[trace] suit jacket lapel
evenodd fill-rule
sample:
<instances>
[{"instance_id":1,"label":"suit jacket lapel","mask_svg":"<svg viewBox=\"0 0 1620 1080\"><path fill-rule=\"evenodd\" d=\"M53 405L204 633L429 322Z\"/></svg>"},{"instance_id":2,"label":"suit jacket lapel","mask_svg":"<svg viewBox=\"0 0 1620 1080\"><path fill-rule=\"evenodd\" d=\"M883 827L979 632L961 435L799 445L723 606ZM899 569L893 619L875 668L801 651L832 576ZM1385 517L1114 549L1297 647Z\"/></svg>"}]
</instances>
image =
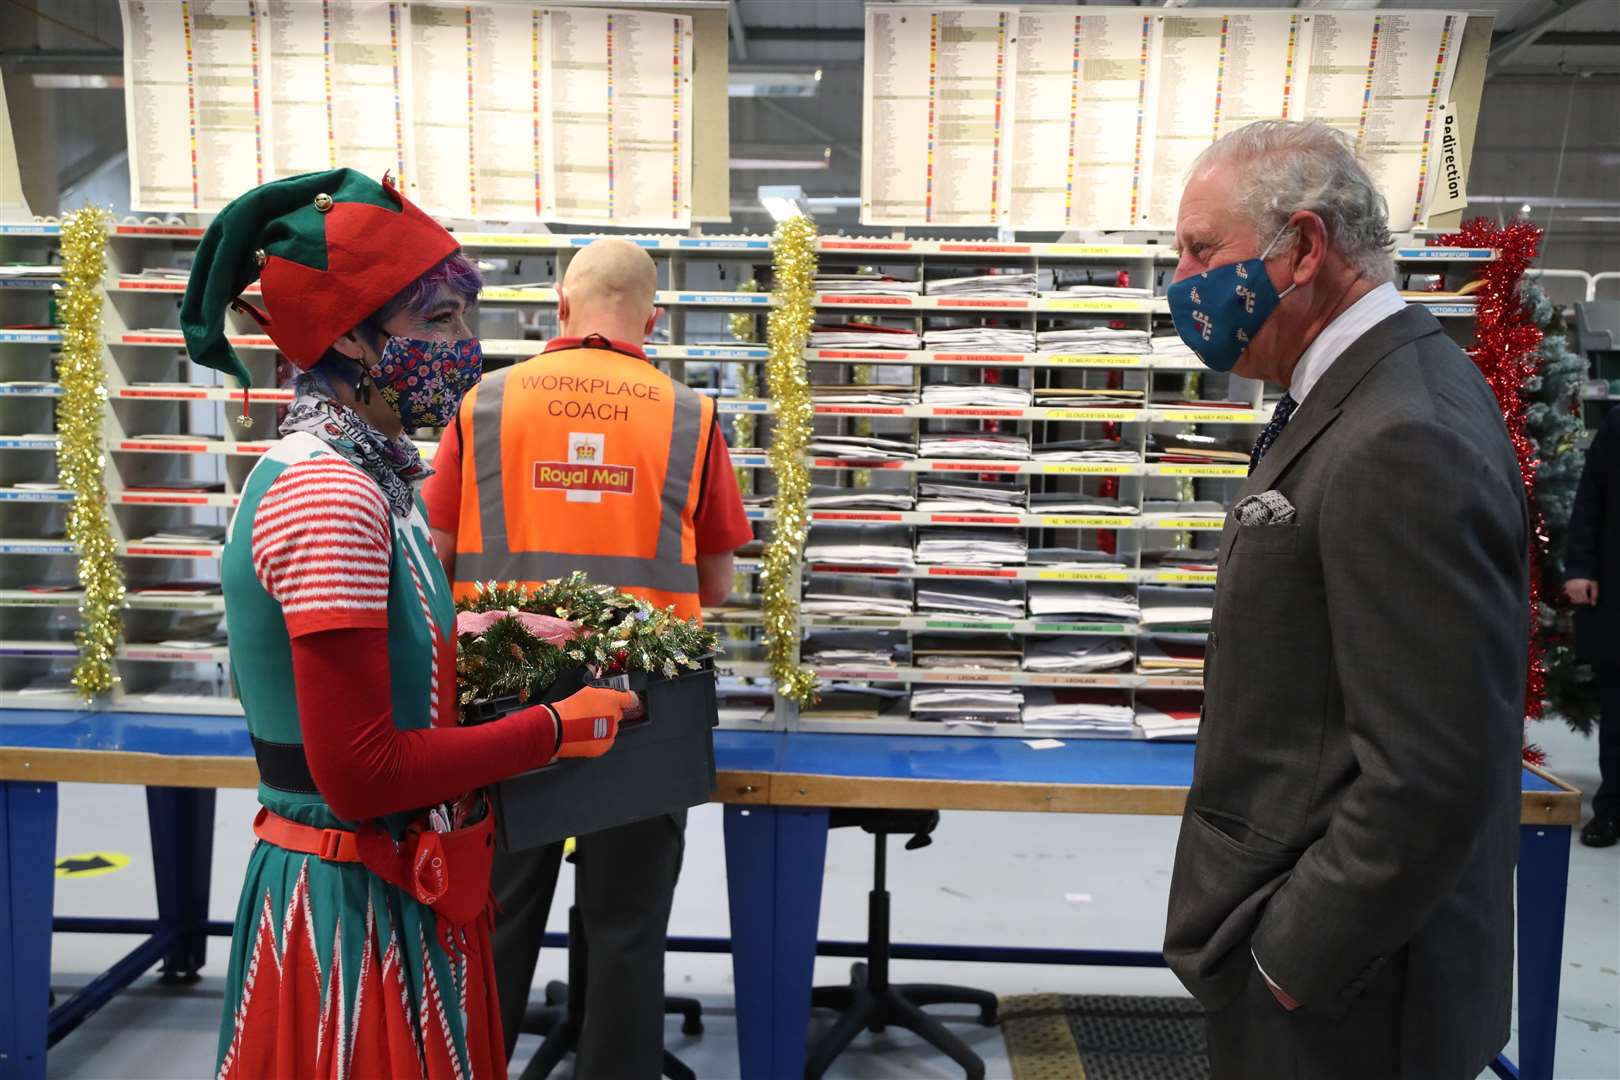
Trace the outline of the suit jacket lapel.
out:
<instances>
[{"instance_id":1,"label":"suit jacket lapel","mask_svg":"<svg viewBox=\"0 0 1620 1080\"><path fill-rule=\"evenodd\" d=\"M1412 305L1382 321L1354 342L1335 360L1277 438L1256 470L1247 478L1238 495L1238 500L1272 488L1285 471L1339 416L1349 395L1380 361L1400 347L1429 334L1444 332L1434 316L1418 305ZM1223 565L1237 532L1229 514L1221 539L1219 558Z\"/></svg>"}]
</instances>

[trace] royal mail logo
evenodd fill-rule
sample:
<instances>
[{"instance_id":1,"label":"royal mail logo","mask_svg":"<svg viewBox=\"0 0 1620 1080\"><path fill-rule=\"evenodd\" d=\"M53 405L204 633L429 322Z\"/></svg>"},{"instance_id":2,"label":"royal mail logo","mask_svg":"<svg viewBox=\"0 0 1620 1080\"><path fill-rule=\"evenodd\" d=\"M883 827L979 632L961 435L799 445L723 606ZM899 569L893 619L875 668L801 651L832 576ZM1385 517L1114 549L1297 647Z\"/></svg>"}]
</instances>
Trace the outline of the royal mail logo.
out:
<instances>
[{"instance_id":1,"label":"royal mail logo","mask_svg":"<svg viewBox=\"0 0 1620 1080\"><path fill-rule=\"evenodd\" d=\"M536 488L564 488L566 501L578 503L600 503L604 493L628 493L634 486L634 468L606 465L605 433L574 431L567 434L567 463L536 463ZM542 467L551 469L542 482Z\"/></svg>"},{"instance_id":2,"label":"royal mail logo","mask_svg":"<svg viewBox=\"0 0 1620 1080\"><path fill-rule=\"evenodd\" d=\"M635 466L601 465L579 462L556 462L538 461L533 463L533 487L538 490L561 490L569 492L588 492L618 494L631 494L635 487Z\"/></svg>"}]
</instances>

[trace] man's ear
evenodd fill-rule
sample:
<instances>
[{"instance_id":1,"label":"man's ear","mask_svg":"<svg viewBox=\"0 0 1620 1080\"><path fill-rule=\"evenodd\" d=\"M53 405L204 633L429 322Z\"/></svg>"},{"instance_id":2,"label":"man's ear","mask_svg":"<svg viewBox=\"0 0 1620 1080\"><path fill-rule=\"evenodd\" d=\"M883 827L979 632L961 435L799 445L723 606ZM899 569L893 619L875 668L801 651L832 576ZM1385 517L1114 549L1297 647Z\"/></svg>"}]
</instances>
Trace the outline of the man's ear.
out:
<instances>
[{"instance_id":1,"label":"man's ear","mask_svg":"<svg viewBox=\"0 0 1620 1080\"><path fill-rule=\"evenodd\" d=\"M559 284L556 289L558 298L557 317L560 329L571 316L571 305L569 297L563 286Z\"/></svg>"},{"instance_id":2,"label":"man's ear","mask_svg":"<svg viewBox=\"0 0 1620 1080\"><path fill-rule=\"evenodd\" d=\"M1292 279L1295 285L1309 285L1320 272L1328 254L1330 238L1326 224L1316 212L1302 210L1297 212L1290 218L1289 227L1296 231L1296 240L1292 254Z\"/></svg>"},{"instance_id":3,"label":"man's ear","mask_svg":"<svg viewBox=\"0 0 1620 1080\"><path fill-rule=\"evenodd\" d=\"M331 347L346 357L358 361L363 361L365 357L365 351L355 330L350 330L333 342Z\"/></svg>"},{"instance_id":4,"label":"man's ear","mask_svg":"<svg viewBox=\"0 0 1620 1080\"><path fill-rule=\"evenodd\" d=\"M663 316L664 312L662 308L655 307L647 321L644 327L643 339L651 338L655 327L658 322Z\"/></svg>"}]
</instances>

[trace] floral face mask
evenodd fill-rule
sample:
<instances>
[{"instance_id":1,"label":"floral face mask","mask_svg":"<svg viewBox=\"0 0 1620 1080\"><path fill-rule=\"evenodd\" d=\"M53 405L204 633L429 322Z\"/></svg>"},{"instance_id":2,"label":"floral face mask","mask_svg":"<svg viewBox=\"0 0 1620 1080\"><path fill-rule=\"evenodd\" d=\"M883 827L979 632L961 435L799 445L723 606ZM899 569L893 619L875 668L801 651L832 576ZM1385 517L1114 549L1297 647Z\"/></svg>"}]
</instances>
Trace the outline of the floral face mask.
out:
<instances>
[{"instance_id":1,"label":"floral face mask","mask_svg":"<svg viewBox=\"0 0 1620 1080\"><path fill-rule=\"evenodd\" d=\"M391 336L369 374L384 399L398 414L407 430L428 427L444 428L454 420L461 398L480 381L482 374L481 344L478 338L439 341Z\"/></svg>"}]
</instances>

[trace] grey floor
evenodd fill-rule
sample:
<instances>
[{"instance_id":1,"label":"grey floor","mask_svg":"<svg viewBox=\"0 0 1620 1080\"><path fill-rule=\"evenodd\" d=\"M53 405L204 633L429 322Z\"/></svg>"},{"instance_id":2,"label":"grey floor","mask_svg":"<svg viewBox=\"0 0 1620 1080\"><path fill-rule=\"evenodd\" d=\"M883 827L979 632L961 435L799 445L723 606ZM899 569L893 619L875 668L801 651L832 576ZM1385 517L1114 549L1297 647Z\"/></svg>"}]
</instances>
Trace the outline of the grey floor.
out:
<instances>
[{"instance_id":1,"label":"grey floor","mask_svg":"<svg viewBox=\"0 0 1620 1080\"><path fill-rule=\"evenodd\" d=\"M1169 818L953 813L946 815L932 848L891 856L897 940L1156 949L1160 941L1176 822ZM51 1077L132 1080L206 1077L213 1067L225 953L221 940L212 945L203 983L174 993L148 977L92 1018L51 1052ZM1620 848L1595 851L1573 844L1560 1015L1557 1078L1620 1079ZM99 878L58 880L58 914L155 914L143 797L139 789L89 785L63 785L58 852L118 851L132 856L129 868ZM1179 993L1179 985L1164 971L915 962L897 965L896 979L963 983L1007 994L1030 992ZM708 1007L704 1037L688 1041L671 1022L669 1045L707 1080L738 1076L729 957L671 955L668 967L669 992L698 996ZM675 934L726 935L728 927L720 810L706 806L691 816L686 864L671 926ZM823 938L855 939L863 935L871 853L869 838L840 830L831 834L821 924ZM921 1080L961 1075L904 1031L861 1037L835 1066L832 1077ZM250 792L220 793L212 917L231 918L248 850L253 802ZM53 982L58 992L78 987L133 945L132 939L59 934L54 941ZM1596 786L1595 745L1548 723L1533 733L1551 754L1551 767L1587 791ZM965 1023L953 1024L985 1059L990 1077L1011 1076L999 1032ZM844 981L846 961L818 961L817 982ZM542 958L540 980L563 977L564 956L553 951ZM519 1066L538 1043L526 1036L519 1044ZM552 922L561 931L565 905L558 904Z\"/></svg>"}]
</instances>

